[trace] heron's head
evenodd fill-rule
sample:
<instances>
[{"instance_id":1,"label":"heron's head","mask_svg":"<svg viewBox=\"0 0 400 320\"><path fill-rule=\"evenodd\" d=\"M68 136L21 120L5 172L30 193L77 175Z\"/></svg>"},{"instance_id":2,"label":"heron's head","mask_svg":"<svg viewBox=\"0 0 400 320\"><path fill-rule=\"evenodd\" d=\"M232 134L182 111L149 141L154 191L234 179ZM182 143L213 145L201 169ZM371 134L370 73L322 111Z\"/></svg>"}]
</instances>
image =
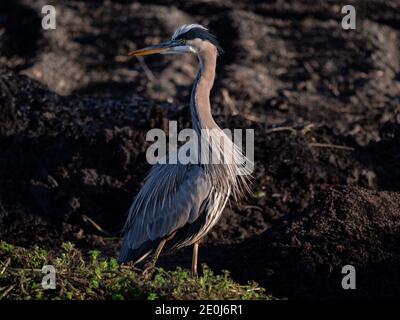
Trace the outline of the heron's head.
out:
<instances>
[{"instance_id":1,"label":"heron's head","mask_svg":"<svg viewBox=\"0 0 400 320\"><path fill-rule=\"evenodd\" d=\"M214 50L218 53L222 53L223 51L218 42L215 36L208 32L206 28L197 24L192 24L188 25L184 25L177 29L170 40L163 43L136 50L129 53L130 56L144 56L158 53L161 54L173 54L194 53L198 53L203 50Z\"/></svg>"}]
</instances>

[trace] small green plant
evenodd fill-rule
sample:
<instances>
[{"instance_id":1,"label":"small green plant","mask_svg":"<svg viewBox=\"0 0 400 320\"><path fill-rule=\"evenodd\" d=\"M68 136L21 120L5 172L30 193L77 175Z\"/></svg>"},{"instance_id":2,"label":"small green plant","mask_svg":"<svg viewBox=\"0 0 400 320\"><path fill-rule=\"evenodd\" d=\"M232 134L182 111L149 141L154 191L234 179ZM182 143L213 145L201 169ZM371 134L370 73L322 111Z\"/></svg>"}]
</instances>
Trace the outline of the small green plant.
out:
<instances>
[{"instance_id":1,"label":"small green plant","mask_svg":"<svg viewBox=\"0 0 400 320\"><path fill-rule=\"evenodd\" d=\"M203 266L203 275L198 278L192 278L187 270L179 268L173 271L166 271L161 268L156 268L149 274L145 274L132 266L120 266L115 259L103 257L99 251L95 250L89 252L89 258L85 259L81 251L75 248L72 243L66 243L61 247L62 252L57 255L37 247L28 250L0 241L0 299L112 299L116 300L129 299L146 299L150 300L161 299L267 299L272 298L265 293L265 289L261 288L255 283L240 285L231 279L228 272L218 275L214 274L210 268ZM53 265L56 270L56 289L44 290L40 284L44 275L40 269L45 265Z\"/></svg>"}]
</instances>

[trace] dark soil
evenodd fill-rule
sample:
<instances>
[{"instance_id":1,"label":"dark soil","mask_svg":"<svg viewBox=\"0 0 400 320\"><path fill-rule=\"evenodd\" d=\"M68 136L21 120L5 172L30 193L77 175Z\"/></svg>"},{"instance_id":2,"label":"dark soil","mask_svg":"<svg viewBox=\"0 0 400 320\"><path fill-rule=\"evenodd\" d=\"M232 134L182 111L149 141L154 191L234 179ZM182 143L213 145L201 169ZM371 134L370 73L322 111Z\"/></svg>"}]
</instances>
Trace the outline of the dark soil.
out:
<instances>
[{"instance_id":1,"label":"dark soil","mask_svg":"<svg viewBox=\"0 0 400 320\"><path fill-rule=\"evenodd\" d=\"M45 1L1 1L0 7L0 239L27 247L37 244L56 250L63 241L71 241L84 250L96 248L113 257L119 249L119 234L132 198L138 191L149 168L145 158L147 129L165 128L167 119L178 120L180 127L190 127L188 101L197 63L193 57L151 57L143 61L123 59L129 50L169 38L176 27L184 23L197 22L208 26L220 39L225 52L219 60L218 73L212 99L214 117L223 128L255 128L256 162L252 195L227 207L220 222L205 239L199 257L214 269L228 269L239 281L257 280L275 295L292 298L367 297L398 297L400 285L400 219L400 6L397 1L352 2L359 12L356 31L342 31L340 5L335 1L275 1L271 3L252 1L162 1L153 5L121 1L55 1L58 12L56 31L42 31L40 9ZM160 258L160 264L168 268L190 266L190 248ZM357 271L357 291L341 290L341 267L353 264ZM283 131L270 130L279 127L291 128Z\"/></svg>"},{"instance_id":2,"label":"dark soil","mask_svg":"<svg viewBox=\"0 0 400 320\"><path fill-rule=\"evenodd\" d=\"M259 236L245 241L235 249L242 254L240 269L233 268L235 274L242 279L253 278L261 282L277 294L299 298L308 298L317 296L324 298L339 296L357 298L376 297L385 298L399 296L400 266L400 197L399 193L370 191L362 188L348 187L336 187L318 194L312 206L302 213L301 219L296 215L288 215L276 223L266 232ZM343 265L351 264L357 269L357 291L342 292L341 281L344 276L341 272ZM234 254L230 262L237 267L236 258Z\"/></svg>"}]
</instances>

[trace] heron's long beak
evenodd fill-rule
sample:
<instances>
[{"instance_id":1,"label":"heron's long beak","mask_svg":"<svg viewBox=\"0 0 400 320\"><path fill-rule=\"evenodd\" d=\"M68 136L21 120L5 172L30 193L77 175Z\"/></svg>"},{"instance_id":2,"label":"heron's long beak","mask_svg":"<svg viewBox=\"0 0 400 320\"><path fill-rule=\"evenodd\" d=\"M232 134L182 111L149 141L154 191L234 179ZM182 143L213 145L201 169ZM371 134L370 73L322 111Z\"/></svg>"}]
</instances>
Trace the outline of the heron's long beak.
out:
<instances>
[{"instance_id":1,"label":"heron's long beak","mask_svg":"<svg viewBox=\"0 0 400 320\"><path fill-rule=\"evenodd\" d=\"M172 40L160 44L151 46L133 51L128 54L130 56L143 56L155 54L159 53L162 54L169 53L169 52L173 53L175 48L179 47L182 43L179 41Z\"/></svg>"}]
</instances>

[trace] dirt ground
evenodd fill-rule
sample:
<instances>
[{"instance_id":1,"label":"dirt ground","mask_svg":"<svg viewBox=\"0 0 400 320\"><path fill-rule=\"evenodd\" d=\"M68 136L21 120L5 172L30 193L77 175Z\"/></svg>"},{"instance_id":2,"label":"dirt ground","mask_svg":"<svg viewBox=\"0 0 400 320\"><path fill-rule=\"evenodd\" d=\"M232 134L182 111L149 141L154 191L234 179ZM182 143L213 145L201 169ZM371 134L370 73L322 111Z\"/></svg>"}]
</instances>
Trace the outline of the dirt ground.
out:
<instances>
[{"instance_id":1,"label":"dirt ground","mask_svg":"<svg viewBox=\"0 0 400 320\"><path fill-rule=\"evenodd\" d=\"M358 15L357 30L342 31L340 1L156 1L152 4L128 1L54 1L57 11L57 30L42 30L40 9L47 1L3 0L0 4L0 239L27 247L37 244L56 250L63 241L71 241L84 250L96 248L110 256L116 256L120 244L119 235L132 199L138 191L149 168L145 158L147 129L164 127L167 119L178 120L180 127L190 127L189 95L198 64L194 57L154 56L145 60L125 59L127 51L169 38L177 26L186 23L202 23L217 35L225 52L218 60L218 73L212 96L213 115L223 128L255 128L255 168L252 192L246 199L228 206L221 220L204 241L200 249L200 259L216 270L227 269L240 282L256 280L277 296L292 298L346 298L399 297L400 290L400 3L396 1L346 1L355 5ZM190 248L161 257L160 265L169 268L190 266ZM341 288L341 267L353 264L357 271L357 290L345 291Z\"/></svg>"}]
</instances>

